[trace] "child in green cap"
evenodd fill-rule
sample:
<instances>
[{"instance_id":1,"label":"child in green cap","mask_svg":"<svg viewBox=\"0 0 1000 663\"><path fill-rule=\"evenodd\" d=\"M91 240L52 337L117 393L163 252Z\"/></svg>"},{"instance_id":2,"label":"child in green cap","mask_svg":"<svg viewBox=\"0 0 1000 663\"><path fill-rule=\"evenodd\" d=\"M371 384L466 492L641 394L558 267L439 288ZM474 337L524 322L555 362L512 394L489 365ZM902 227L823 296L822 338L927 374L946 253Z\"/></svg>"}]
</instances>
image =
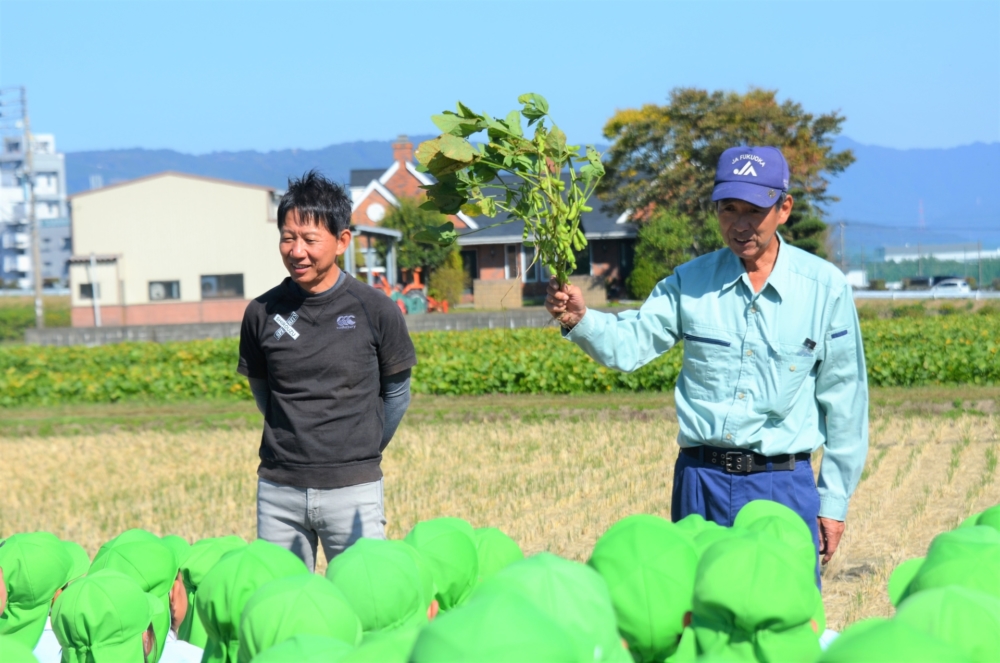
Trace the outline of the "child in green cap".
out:
<instances>
[{"instance_id":1,"label":"child in green cap","mask_svg":"<svg viewBox=\"0 0 1000 663\"><path fill-rule=\"evenodd\" d=\"M152 663L155 644L152 622L163 609L162 601L145 592L132 578L116 571L106 570L90 573L84 578L70 585L54 604L52 621L56 636L62 647L61 663Z\"/></svg>"},{"instance_id":2,"label":"child in green cap","mask_svg":"<svg viewBox=\"0 0 1000 663\"><path fill-rule=\"evenodd\" d=\"M876 618L858 622L847 628L818 659L816 663L896 663L903 662L970 663L968 659L956 648L913 626L896 619L888 620Z\"/></svg>"},{"instance_id":3,"label":"child in green cap","mask_svg":"<svg viewBox=\"0 0 1000 663\"><path fill-rule=\"evenodd\" d=\"M698 555L686 532L666 519L650 515L633 515L620 520L605 532L597 542L588 562L606 581L616 613L618 628L627 643L633 658L640 663L660 663L676 652L692 606L692 598Z\"/></svg>"},{"instance_id":4,"label":"child in green cap","mask_svg":"<svg viewBox=\"0 0 1000 663\"><path fill-rule=\"evenodd\" d=\"M429 567L436 587L436 597L442 610L446 611L460 604L468 598L478 581L478 556L473 529L468 522L457 518L438 518L417 523L403 540L418 551Z\"/></svg>"},{"instance_id":5,"label":"child in green cap","mask_svg":"<svg viewBox=\"0 0 1000 663\"><path fill-rule=\"evenodd\" d=\"M386 540L362 538L332 560L327 569L326 578L341 591L361 620L362 629L365 634L411 626L424 626L428 621L428 612L419 570L415 561L398 543Z\"/></svg>"},{"instance_id":6,"label":"child in green cap","mask_svg":"<svg viewBox=\"0 0 1000 663\"><path fill-rule=\"evenodd\" d=\"M6 604L0 616L0 635L5 635L32 649L37 645L43 633L53 599L66 584L71 573L73 561L63 542L49 532L34 532L11 535L0 546L0 566L7 595Z\"/></svg>"},{"instance_id":7,"label":"child in green cap","mask_svg":"<svg viewBox=\"0 0 1000 663\"><path fill-rule=\"evenodd\" d=\"M421 631L409 656L410 663L453 663L457 661L472 661L484 663L522 661L536 663L582 663L594 660L581 658L578 644L562 625L548 613L518 592L500 592L490 595L477 596L464 605L443 615Z\"/></svg>"},{"instance_id":8,"label":"child in green cap","mask_svg":"<svg viewBox=\"0 0 1000 663\"><path fill-rule=\"evenodd\" d=\"M479 579L480 583L494 575L503 568L524 558L523 552L519 546L513 539L497 528L479 528L474 530L479 566Z\"/></svg>"},{"instance_id":9,"label":"child in green cap","mask_svg":"<svg viewBox=\"0 0 1000 663\"><path fill-rule=\"evenodd\" d=\"M748 532L718 541L706 550L698 564L694 588L692 626L696 637L699 655L729 653L742 660L765 662L813 661L820 652L818 628L812 621L816 608L816 589L813 571L780 544L759 533Z\"/></svg>"},{"instance_id":10,"label":"child in green cap","mask_svg":"<svg viewBox=\"0 0 1000 663\"><path fill-rule=\"evenodd\" d=\"M156 641L153 660L157 662L164 651L171 626L177 627L187 609L186 594L178 575L178 567L174 551L153 534L140 530L130 530L104 544L96 554L89 573L107 569L116 570L132 578L138 583L141 589L160 600L163 608L154 619L154 630Z\"/></svg>"},{"instance_id":11,"label":"child in green cap","mask_svg":"<svg viewBox=\"0 0 1000 663\"><path fill-rule=\"evenodd\" d=\"M314 635L300 634L283 641L259 653L252 659L252 663L339 663L347 654L354 651L354 647L334 638Z\"/></svg>"},{"instance_id":12,"label":"child in green cap","mask_svg":"<svg viewBox=\"0 0 1000 663\"><path fill-rule=\"evenodd\" d=\"M894 619L905 623L952 646L974 663L995 663L1000 657L1000 599L978 591L958 586L948 586L920 591L910 597L900 605Z\"/></svg>"},{"instance_id":13,"label":"child in green cap","mask_svg":"<svg viewBox=\"0 0 1000 663\"><path fill-rule=\"evenodd\" d=\"M239 632L238 663L248 663L259 653L296 635L305 634L335 638L353 647L359 643L362 636L361 623L342 592L323 577L311 574L299 574L270 581L255 592L247 602L240 617Z\"/></svg>"},{"instance_id":14,"label":"child in green cap","mask_svg":"<svg viewBox=\"0 0 1000 663\"><path fill-rule=\"evenodd\" d=\"M922 563L912 562L894 572L890 580L900 601L926 589L953 585L966 587L1000 598L1000 531L981 525L960 528L938 535L932 542ZM908 582L898 576L905 571L905 576L913 576Z\"/></svg>"},{"instance_id":15,"label":"child in green cap","mask_svg":"<svg viewBox=\"0 0 1000 663\"><path fill-rule=\"evenodd\" d=\"M623 646L618 631L614 606L606 583L594 569L583 564L561 558L549 553L541 553L508 566L478 587L470 600L496 594L517 593L526 598L556 621L575 640L581 660L617 662L632 660Z\"/></svg>"},{"instance_id":16,"label":"child in green cap","mask_svg":"<svg viewBox=\"0 0 1000 663\"><path fill-rule=\"evenodd\" d=\"M189 553L179 568L187 596L188 609L177 633L179 639L203 649L208 639L195 607L195 597L198 588L207 574L224 555L232 550L247 546L246 540L234 535L203 539L192 545Z\"/></svg>"},{"instance_id":17,"label":"child in green cap","mask_svg":"<svg viewBox=\"0 0 1000 663\"><path fill-rule=\"evenodd\" d=\"M205 577L196 594L196 609L208 636L202 663L236 663L239 649L238 631L241 614L250 597L267 582L280 578L310 573L301 559L286 549L258 538L249 545L227 552Z\"/></svg>"}]
</instances>

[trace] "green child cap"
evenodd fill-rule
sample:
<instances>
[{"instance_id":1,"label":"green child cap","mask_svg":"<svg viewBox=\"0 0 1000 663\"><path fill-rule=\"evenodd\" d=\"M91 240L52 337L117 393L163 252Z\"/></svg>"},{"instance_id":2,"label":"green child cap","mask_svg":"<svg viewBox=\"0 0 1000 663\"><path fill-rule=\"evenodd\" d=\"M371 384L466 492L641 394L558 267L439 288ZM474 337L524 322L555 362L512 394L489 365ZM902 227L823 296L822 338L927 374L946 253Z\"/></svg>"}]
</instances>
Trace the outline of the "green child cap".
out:
<instances>
[{"instance_id":1,"label":"green child cap","mask_svg":"<svg viewBox=\"0 0 1000 663\"><path fill-rule=\"evenodd\" d=\"M329 564L325 577L341 591L359 618L364 633L415 625L419 626L427 623L427 608L420 572L414 559L396 543L384 540L362 538L355 542Z\"/></svg>"},{"instance_id":2,"label":"green child cap","mask_svg":"<svg viewBox=\"0 0 1000 663\"><path fill-rule=\"evenodd\" d=\"M187 540L177 535L162 536L160 540L174 552L178 568L183 565L191 551L191 546Z\"/></svg>"},{"instance_id":3,"label":"green child cap","mask_svg":"<svg viewBox=\"0 0 1000 663\"><path fill-rule=\"evenodd\" d=\"M354 650L353 646L335 638L306 634L298 634L259 653L252 659L252 663L338 663L343 660L346 655Z\"/></svg>"},{"instance_id":4,"label":"green child cap","mask_svg":"<svg viewBox=\"0 0 1000 663\"><path fill-rule=\"evenodd\" d=\"M130 577L112 570L104 570L90 573L67 588L55 603L52 616L52 628L62 648L62 663L144 663L145 659L142 636L163 606L158 599L147 593Z\"/></svg>"},{"instance_id":5,"label":"green child cap","mask_svg":"<svg viewBox=\"0 0 1000 663\"><path fill-rule=\"evenodd\" d=\"M1000 599L965 587L950 586L925 590L911 596L899 606L895 619L905 623L952 646L976 663L994 663L1000 656Z\"/></svg>"},{"instance_id":6,"label":"green child cap","mask_svg":"<svg viewBox=\"0 0 1000 663\"><path fill-rule=\"evenodd\" d=\"M819 657L817 663L895 663L905 661L932 661L936 663L956 663L969 661L958 650L927 633L899 620L872 619L856 623L846 629Z\"/></svg>"},{"instance_id":7,"label":"green child cap","mask_svg":"<svg viewBox=\"0 0 1000 663\"><path fill-rule=\"evenodd\" d=\"M517 543L510 537L497 528L479 528L474 530L479 566L479 583L489 578L505 567L524 558L523 552Z\"/></svg>"},{"instance_id":8,"label":"green child cap","mask_svg":"<svg viewBox=\"0 0 1000 663\"><path fill-rule=\"evenodd\" d=\"M53 597L66 583L72 567L72 560L62 541L52 534L47 532L13 534L0 545L0 565L8 591L7 605L0 617L0 635L5 635L33 649L41 637Z\"/></svg>"},{"instance_id":9,"label":"green child cap","mask_svg":"<svg viewBox=\"0 0 1000 663\"><path fill-rule=\"evenodd\" d=\"M676 651L684 626L685 614L691 610L695 574L699 555L688 537L679 527L660 517L649 515L633 515L620 520L605 532L597 542L588 562L606 581L615 610L619 630L628 643L631 654L638 661L659 663Z\"/></svg>"},{"instance_id":10,"label":"green child cap","mask_svg":"<svg viewBox=\"0 0 1000 663\"><path fill-rule=\"evenodd\" d=\"M131 530L105 544L98 552L90 568L90 573L106 569L118 571L130 577L138 583L141 589L160 600L163 608L154 618L153 623L156 640L155 655L153 660L157 660L162 652L170 627L170 616L169 593L176 579L178 569L174 552L156 536L140 530Z\"/></svg>"},{"instance_id":11,"label":"green child cap","mask_svg":"<svg viewBox=\"0 0 1000 663\"><path fill-rule=\"evenodd\" d=\"M342 659L342 663L406 663L417 639L424 627L410 626L387 631L373 632L365 635L361 645L348 654Z\"/></svg>"},{"instance_id":12,"label":"green child cap","mask_svg":"<svg viewBox=\"0 0 1000 663\"><path fill-rule=\"evenodd\" d=\"M614 606L607 585L601 575L589 566L561 558L549 553L541 553L510 565L482 584L473 595L473 599L494 594L519 593L549 615L574 639L580 652L578 656L582 661L622 661L630 658L622 645L618 631Z\"/></svg>"},{"instance_id":13,"label":"green child cap","mask_svg":"<svg viewBox=\"0 0 1000 663\"><path fill-rule=\"evenodd\" d=\"M763 503L780 507L789 513L768 515L760 514L756 518L745 520L741 528L748 532L753 532L782 546L810 571L814 574L818 559L818 553L809 528L799 516L786 507L773 502L757 501L749 504ZM815 588L814 592L816 607L813 617L819 633L823 633L826 628L825 609L819 589Z\"/></svg>"},{"instance_id":14,"label":"green child cap","mask_svg":"<svg viewBox=\"0 0 1000 663\"><path fill-rule=\"evenodd\" d=\"M449 610L467 599L477 584L478 576L478 556L476 548L474 531L469 523L457 518L438 518L417 523L403 540L420 552L431 571L436 588L436 597L442 610Z\"/></svg>"},{"instance_id":15,"label":"green child cap","mask_svg":"<svg viewBox=\"0 0 1000 663\"><path fill-rule=\"evenodd\" d=\"M479 596L477 591L477 596L464 605L436 619L420 632L409 658L410 663L453 663L457 661L473 661L480 663L527 661L534 663L581 663L578 645L570 634L551 615L517 592L502 592L486 596Z\"/></svg>"},{"instance_id":16,"label":"green child cap","mask_svg":"<svg viewBox=\"0 0 1000 663\"><path fill-rule=\"evenodd\" d=\"M259 588L247 602L240 618L238 659L239 663L248 663L257 654L296 635L305 634L335 638L353 647L361 641L361 623L343 593L323 577L312 574L299 574L270 581Z\"/></svg>"},{"instance_id":17,"label":"green child cap","mask_svg":"<svg viewBox=\"0 0 1000 663\"><path fill-rule=\"evenodd\" d=\"M894 607L899 605L907 591L909 585L925 561L925 557L918 557L906 560L899 564L895 568L890 574L887 584L887 591L890 601Z\"/></svg>"},{"instance_id":18,"label":"green child cap","mask_svg":"<svg viewBox=\"0 0 1000 663\"><path fill-rule=\"evenodd\" d=\"M39 663L33 652L32 648L26 646L17 639L8 636L0 635L0 661L7 663Z\"/></svg>"},{"instance_id":19,"label":"green child cap","mask_svg":"<svg viewBox=\"0 0 1000 663\"><path fill-rule=\"evenodd\" d=\"M975 525L990 527L1000 532L1000 504L987 509L982 512L969 517L962 523L961 527L977 526Z\"/></svg>"},{"instance_id":20,"label":"green child cap","mask_svg":"<svg viewBox=\"0 0 1000 663\"><path fill-rule=\"evenodd\" d=\"M66 582L68 583L76 580L86 575L89 570L91 563L89 556L81 545L72 541L62 541L63 545L70 557L71 561L71 565Z\"/></svg>"},{"instance_id":21,"label":"green child cap","mask_svg":"<svg viewBox=\"0 0 1000 663\"><path fill-rule=\"evenodd\" d=\"M761 519L775 517L785 520L794 525L802 525L811 540L811 534L807 524L798 514L788 507L775 501L761 499L750 501L741 508L733 522L733 526L737 528L747 528L754 522Z\"/></svg>"},{"instance_id":22,"label":"green child cap","mask_svg":"<svg viewBox=\"0 0 1000 663\"><path fill-rule=\"evenodd\" d=\"M813 569L808 569L779 543L770 540L762 534L749 532L717 542L707 549L698 564L694 590L692 627L696 636L699 654L715 654L727 649L744 660L772 661L813 660L820 651L818 636L811 623L816 607L816 589Z\"/></svg>"},{"instance_id":23,"label":"green child cap","mask_svg":"<svg viewBox=\"0 0 1000 663\"><path fill-rule=\"evenodd\" d=\"M901 596L901 600L925 589L954 585L967 587L1000 598L1000 532L989 527L976 525L946 532L935 537L928 550L926 558Z\"/></svg>"},{"instance_id":24,"label":"green child cap","mask_svg":"<svg viewBox=\"0 0 1000 663\"><path fill-rule=\"evenodd\" d=\"M225 554L204 578L196 593L196 609L208 636L202 663L236 663L239 649L238 630L242 611L253 594L270 580L310 573L300 558L280 546L258 539L246 546L237 548Z\"/></svg>"},{"instance_id":25,"label":"green child cap","mask_svg":"<svg viewBox=\"0 0 1000 663\"><path fill-rule=\"evenodd\" d=\"M411 557L418 569L420 577L422 594L424 600L425 608L429 608L431 603L435 601L435 596L437 591L433 575L429 564L420 552L413 546L403 541L395 540L389 540Z\"/></svg>"},{"instance_id":26,"label":"green child cap","mask_svg":"<svg viewBox=\"0 0 1000 663\"><path fill-rule=\"evenodd\" d=\"M230 536L202 539L191 546L190 552L180 569L182 577L188 596L188 610L178 630L178 639L185 641L204 649L207 641L207 635L195 608L195 595L204 578L219 560L227 553L238 548L244 547L248 544L240 536L230 535Z\"/></svg>"}]
</instances>

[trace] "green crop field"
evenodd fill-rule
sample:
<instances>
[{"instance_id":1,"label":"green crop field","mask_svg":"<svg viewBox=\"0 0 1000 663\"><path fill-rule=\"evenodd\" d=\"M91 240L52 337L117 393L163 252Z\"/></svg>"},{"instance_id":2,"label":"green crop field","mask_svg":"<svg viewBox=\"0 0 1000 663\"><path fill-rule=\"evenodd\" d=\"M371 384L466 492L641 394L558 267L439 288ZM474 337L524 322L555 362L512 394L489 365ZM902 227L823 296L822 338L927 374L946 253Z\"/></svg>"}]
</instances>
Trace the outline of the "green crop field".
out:
<instances>
[{"instance_id":1,"label":"green crop field","mask_svg":"<svg viewBox=\"0 0 1000 663\"><path fill-rule=\"evenodd\" d=\"M238 348L236 339L179 343L134 343L93 347L0 346L0 407L132 401L164 403L208 399L251 399L246 380L235 372ZM605 369L586 357L575 345L562 340L555 329L518 329L459 332L425 332L412 334L420 362L414 371L413 388L414 393L448 395L517 394L572 394L617 392L670 391L674 386L682 364L682 352L675 350L631 374ZM1000 314L862 320L870 385L874 386L969 385L1000 385Z\"/></svg>"}]
</instances>

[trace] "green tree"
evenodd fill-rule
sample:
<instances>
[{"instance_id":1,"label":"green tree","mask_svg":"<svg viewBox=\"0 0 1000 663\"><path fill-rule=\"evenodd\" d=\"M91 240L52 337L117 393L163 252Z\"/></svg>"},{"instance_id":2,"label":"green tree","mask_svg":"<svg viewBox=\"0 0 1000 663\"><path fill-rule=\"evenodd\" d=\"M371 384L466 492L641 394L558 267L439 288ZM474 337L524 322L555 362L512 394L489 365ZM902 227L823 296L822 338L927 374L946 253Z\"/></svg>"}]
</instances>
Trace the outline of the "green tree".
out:
<instances>
[{"instance_id":1,"label":"green tree","mask_svg":"<svg viewBox=\"0 0 1000 663\"><path fill-rule=\"evenodd\" d=\"M635 251L634 268L627 280L628 287L633 296L642 299L648 297L657 283L674 272L674 267L691 259L694 240L690 219L675 210L666 208L658 208L648 220L640 226Z\"/></svg>"},{"instance_id":2,"label":"green tree","mask_svg":"<svg viewBox=\"0 0 1000 663\"><path fill-rule=\"evenodd\" d=\"M400 206L390 211L380 224L384 227L398 230L404 233L397 246L397 263L399 268L409 270L416 268L423 268L425 277L442 264L448 257L453 247L415 241L415 236L427 226L439 226L448 222L447 217L439 212L421 208L421 201L404 197L399 199ZM387 248L380 243L380 252L384 258Z\"/></svg>"},{"instance_id":3,"label":"green tree","mask_svg":"<svg viewBox=\"0 0 1000 663\"><path fill-rule=\"evenodd\" d=\"M438 300L445 300L452 306L460 303L463 290L467 285L467 275L463 267L460 251L457 246L453 246L451 251L447 256L445 260L430 276L428 282L428 294Z\"/></svg>"},{"instance_id":4,"label":"green tree","mask_svg":"<svg viewBox=\"0 0 1000 663\"><path fill-rule=\"evenodd\" d=\"M837 199L827 194L828 176L843 172L855 159L850 150L834 152L831 139L840 132L845 117L836 112L818 115L805 112L801 105L791 101L777 102L776 91L751 88L746 94L678 87L671 92L668 105L651 105L619 111L605 124L604 136L613 141L606 164L607 173L597 194L619 211L636 210L639 218L649 218L654 210L661 207L673 208L691 221L691 254L700 255L722 247L711 198L717 161L725 149L740 145L772 145L781 148L790 168L790 193L795 199L795 211L782 233L793 245L823 256L825 226L823 205Z\"/></svg>"}]
</instances>

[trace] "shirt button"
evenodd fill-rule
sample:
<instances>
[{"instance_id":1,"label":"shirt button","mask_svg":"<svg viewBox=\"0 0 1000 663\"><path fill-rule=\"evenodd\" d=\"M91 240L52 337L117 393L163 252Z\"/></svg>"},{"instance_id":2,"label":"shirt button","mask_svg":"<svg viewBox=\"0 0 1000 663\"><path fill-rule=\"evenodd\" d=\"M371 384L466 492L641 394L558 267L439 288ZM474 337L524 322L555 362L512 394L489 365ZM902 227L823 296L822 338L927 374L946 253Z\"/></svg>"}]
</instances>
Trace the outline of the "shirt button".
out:
<instances>
[{"instance_id":1,"label":"shirt button","mask_svg":"<svg viewBox=\"0 0 1000 663\"><path fill-rule=\"evenodd\" d=\"M741 392L738 394L738 398L740 399L744 399L745 395L743 392Z\"/></svg>"},{"instance_id":2,"label":"shirt button","mask_svg":"<svg viewBox=\"0 0 1000 663\"><path fill-rule=\"evenodd\" d=\"M731 440L732 438L732 434L727 434L726 436L726 440Z\"/></svg>"},{"instance_id":3,"label":"shirt button","mask_svg":"<svg viewBox=\"0 0 1000 663\"><path fill-rule=\"evenodd\" d=\"M755 314L757 313L757 309L756 307L752 307L750 310L750 312Z\"/></svg>"},{"instance_id":4,"label":"shirt button","mask_svg":"<svg viewBox=\"0 0 1000 663\"><path fill-rule=\"evenodd\" d=\"M747 350L746 352L746 356L751 356L753 355L753 351L751 350Z\"/></svg>"},{"instance_id":5,"label":"shirt button","mask_svg":"<svg viewBox=\"0 0 1000 663\"><path fill-rule=\"evenodd\" d=\"M791 365L790 367L790 371L794 372L796 370L796 366L795 365Z\"/></svg>"}]
</instances>

